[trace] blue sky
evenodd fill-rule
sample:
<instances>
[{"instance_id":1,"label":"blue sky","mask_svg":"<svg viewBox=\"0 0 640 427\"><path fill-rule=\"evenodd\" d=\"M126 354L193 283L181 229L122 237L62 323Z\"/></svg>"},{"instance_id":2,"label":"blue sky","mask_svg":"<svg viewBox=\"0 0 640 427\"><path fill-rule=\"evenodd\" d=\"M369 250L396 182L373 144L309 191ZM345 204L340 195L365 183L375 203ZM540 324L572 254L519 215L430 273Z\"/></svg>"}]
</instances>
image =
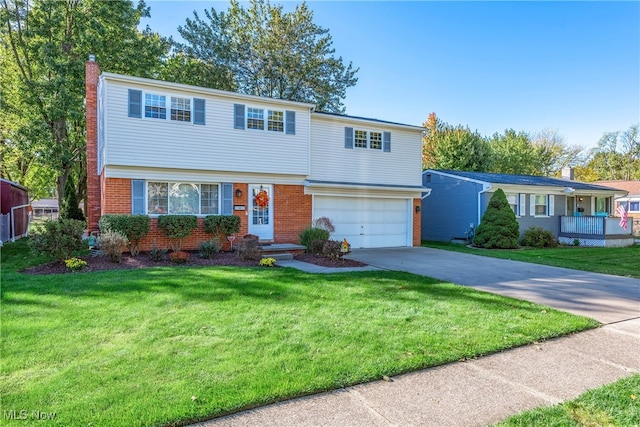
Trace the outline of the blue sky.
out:
<instances>
[{"instance_id":1,"label":"blue sky","mask_svg":"<svg viewBox=\"0 0 640 427\"><path fill-rule=\"evenodd\" d=\"M311 1L306 4L313 10L315 23L329 30L337 56L359 68L357 85L347 91L345 102L347 114L417 125L421 125L431 112L450 124L464 124L486 136L509 129L533 133L552 128L563 136L566 144L594 148L604 132L624 130L640 121L640 2L471 2ZM164 35L179 39L177 27L193 16L194 9L204 18L204 9L226 10L229 3L216 1L148 1L152 16L141 23ZM293 10L297 2L272 0L272 4L283 4L286 11Z\"/></svg>"}]
</instances>

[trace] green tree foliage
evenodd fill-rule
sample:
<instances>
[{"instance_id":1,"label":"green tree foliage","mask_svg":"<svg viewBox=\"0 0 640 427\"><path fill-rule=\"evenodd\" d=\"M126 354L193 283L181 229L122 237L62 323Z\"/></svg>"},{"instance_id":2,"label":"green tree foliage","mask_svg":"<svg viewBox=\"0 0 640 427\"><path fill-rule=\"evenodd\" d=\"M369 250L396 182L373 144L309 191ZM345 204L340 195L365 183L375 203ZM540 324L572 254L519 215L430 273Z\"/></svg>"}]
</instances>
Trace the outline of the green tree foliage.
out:
<instances>
[{"instance_id":1,"label":"green tree foliage","mask_svg":"<svg viewBox=\"0 0 640 427\"><path fill-rule=\"evenodd\" d=\"M491 249L510 249L518 247L519 231L519 226L515 217L515 214L508 203L506 196L502 189L498 188L491 197L489 204L483 215L480 223L476 230L474 241L475 246Z\"/></svg>"},{"instance_id":2,"label":"green tree foliage","mask_svg":"<svg viewBox=\"0 0 640 427\"><path fill-rule=\"evenodd\" d=\"M177 46L178 53L170 62L163 77L202 86L235 91L246 94L313 103L322 111L342 113L345 109L342 101L346 95L346 89L357 84L356 71L349 62L346 66L341 57L335 58L329 31L313 23L313 14L305 3L299 4L291 14L283 12L282 6L272 6L268 0L251 0L248 9L243 8L237 0L231 0L228 12L218 12L213 8L205 11L205 19L201 19L195 11L193 19L187 19L186 24L177 29L186 42ZM184 70L191 70L193 74L187 75Z\"/></svg>"},{"instance_id":3,"label":"green tree foliage","mask_svg":"<svg viewBox=\"0 0 640 427\"><path fill-rule=\"evenodd\" d=\"M640 179L640 124L630 126L629 130L604 133L597 146L593 151L591 157L584 167L588 169L593 169L598 180L629 180Z\"/></svg>"},{"instance_id":4,"label":"green tree foliage","mask_svg":"<svg viewBox=\"0 0 640 427\"><path fill-rule=\"evenodd\" d=\"M508 129L502 134L495 133L490 141L492 156L492 163L491 172L512 174L531 175L540 175L540 163L537 157L536 149L531 142L528 134L524 132L517 132L512 129Z\"/></svg>"},{"instance_id":5,"label":"green tree foliage","mask_svg":"<svg viewBox=\"0 0 640 427\"><path fill-rule=\"evenodd\" d=\"M535 152L535 157L540 169L539 174L545 176L559 176L563 168L576 165L584 161L585 153L584 147L577 145L569 146L564 143L564 138L555 131L550 129L547 129L533 136L532 142Z\"/></svg>"},{"instance_id":6,"label":"green tree foliage","mask_svg":"<svg viewBox=\"0 0 640 427\"><path fill-rule=\"evenodd\" d=\"M79 202L77 198L77 192L75 184L72 177L67 179L65 188L64 197L61 203L59 216L63 219L72 219L81 221L85 221L84 215L82 211L79 207Z\"/></svg>"},{"instance_id":7,"label":"green tree foliage","mask_svg":"<svg viewBox=\"0 0 640 427\"><path fill-rule=\"evenodd\" d=\"M148 16L149 10L142 1L135 8L131 2L123 0L104 1L96 0L58 1L34 0L0 0L0 32L2 100L0 119L3 129L1 137L5 157L7 152L34 167L44 167L47 173L54 172L57 195L63 195L67 180L71 175L78 179L78 188L82 194L86 187L84 181L86 174L84 163L85 142L84 105L84 63L90 54L96 54L103 70L141 76L156 75L161 65L161 59L168 51L169 41L148 30L138 31L140 17Z\"/></svg>"},{"instance_id":8,"label":"green tree foliage","mask_svg":"<svg viewBox=\"0 0 640 427\"><path fill-rule=\"evenodd\" d=\"M426 123L427 131L423 141L423 168L471 171L487 171L490 166L491 157L488 142L477 132L472 132L469 128L459 125L455 127L438 121L434 114Z\"/></svg>"}]
</instances>

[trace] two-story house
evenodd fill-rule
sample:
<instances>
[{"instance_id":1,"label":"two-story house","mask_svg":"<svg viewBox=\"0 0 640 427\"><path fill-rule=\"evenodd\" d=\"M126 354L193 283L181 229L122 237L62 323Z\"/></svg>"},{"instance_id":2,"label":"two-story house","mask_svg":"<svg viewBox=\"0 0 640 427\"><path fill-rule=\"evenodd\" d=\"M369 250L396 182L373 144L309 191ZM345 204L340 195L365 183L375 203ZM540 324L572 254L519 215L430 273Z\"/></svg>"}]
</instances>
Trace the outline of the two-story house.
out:
<instances>
[{"instance_id":1,"label":"two-story house","mask_svg":"<svg viewBox=\"0 0 640 427\"><path fill-rule=\"evenodd\" d=\"M241 218L240 235L251 233L273 243L297 243L300 232L319 217L328 217L336 225L332 239L347 239L354 248L420 245L420 236L421 170L421 127L355 117L317 112L312 104L260 97L110 73L100 74L97 62L92 57L86 64L86 98L88 197L88 231L97 230L100 216L108 213L149 215L152 219L152 232L142 244L143 249L167 244L156 228L156 217L166 214L190 214L203 218L208 215L235 215ZM200 227L183 246L191 249L208 237Z\"/></svg>"}]
</instances>

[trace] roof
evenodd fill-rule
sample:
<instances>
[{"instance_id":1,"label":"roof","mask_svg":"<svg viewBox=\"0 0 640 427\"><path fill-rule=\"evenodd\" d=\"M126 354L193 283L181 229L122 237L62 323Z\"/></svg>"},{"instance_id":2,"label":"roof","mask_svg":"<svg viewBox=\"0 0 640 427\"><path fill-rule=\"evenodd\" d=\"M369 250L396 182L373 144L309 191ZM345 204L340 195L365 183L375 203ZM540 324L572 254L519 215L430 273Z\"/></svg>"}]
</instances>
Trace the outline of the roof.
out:
<instances>
[{"instance_id":1,"label":"roof","mask_svg":"<svg viewBox=\"0 0 640 427\"><path fill-rule=\"evenodd\" d=\"M640 195L640 180L631 181L617 180L609 180L607 181L597 181L592 183L598 185L599 185L611 188L624 190L628 192L628 195Z\"/></svg>"},{"instance_id":2,"label":"roof","mask_svg":"<svg viewBox=\"0 0 640 427\"><path fill-rule=\"evenodd\" d=\"M33 201L31 204L33 208L57 208L59 207L58 203L58 199L40 199L36 201Z\"/></svg>"},{"instance_id":3,"label":"roof","mask_svg":"<svg viewBox=\"0 0 640 427\"><path fill-rule=\"evenodd\" d=\"M481 172L444 170L428 170L428 171L456 176L485 183L496 184L524 185L535 186L570 187L576 190L607 191L618 190L624 192L624 190L620 190L615 188L572 180L563 179L539 176L505 174Z\"/></svg>"},{"instance_id":4,"label":"roof","mask_svg":"<svg viewBox=\"0 0 640 427\"><path fill-rule=\"evenodd\" d=\"M424 131L425 129L424 127L382 120L378 119L361 117L357 116L352 116L343 114L333 113L318 111L313 111L312 115L324 116L331 117L339 119L372 122L387 125L397 126L411 128L415 130Z\"/></svg>"},{"instance_id":5,"label":"roof","mask_svg":"<svg viewBox=\"0 0 640 427\"><path fill-rule=\"evenodd\" d=\"M8 184L12 186L20 189L24 191L28 192L28 189L18 183L2 178L0 178L0 182L2 182Z\"/></svg>"}]
</instances>

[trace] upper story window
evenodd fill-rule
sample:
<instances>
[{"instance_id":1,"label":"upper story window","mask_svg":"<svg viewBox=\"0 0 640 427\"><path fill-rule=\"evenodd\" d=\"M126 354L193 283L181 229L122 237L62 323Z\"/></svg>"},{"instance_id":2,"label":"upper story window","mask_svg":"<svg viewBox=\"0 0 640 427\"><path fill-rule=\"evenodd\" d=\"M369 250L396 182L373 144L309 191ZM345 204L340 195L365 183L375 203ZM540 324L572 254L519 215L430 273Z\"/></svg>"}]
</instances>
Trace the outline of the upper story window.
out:
<instances>
[{"instance_id":1,"label":"upper story window","mask_svg":"<svg viewBox=\"0 0 640 427\"><path fill-rule=\"evenodd\" d=\"M187 122L191 122L191 99L189 98L171 97L171 120L182 121Z\"/></svg>"},{"instance_id":2,"label":"upper story window","mask_svg":"<svg viewBox=\"0 0 640 427\"><path fill-rule=\"evenodd\" d=\"M367 132L365 131L359 130L355 130L354 141L354 146L357 148L367 148Z\"/></svg>"},{"instance_id":3,"label":"upper story window","mask_svg":"<svg viewBox=\"0 0 640 427\"><path fill-rule=\"evenodd\" d=\"M391 132L366 131L368 130L355 129L351 127L345 127L345 148L353 149L354 148L368 148L374 150L381 150L385 152L391 152Z\"/></svg>"},{"instance_id":4,"label":"upper story window","mask_svg":"<svg viewBox=\"0 0 640 427\"><path fill-rule=\"evenodd\" d=\"M260 109L252 108L247 108L247 128L251 129L264 130L264 110Z\"/></svg>"},{"instance_id":5,"label":"upper story window","mask_svg":"<svg viewBox=\"0 0 640 427\"><path fill-rule=\"evenodd\" d=\"M166 96L162 95L152 94L147 93L145 96L145 117L150 118L166 119Z\"/></svg>"},{"instance_id":6,"label":"upper story window","mask_svg":"<svg viewBox=\"0 0 640 427\"><path fill-rule=\"evenodd\" d=\"M277 132L281 132L290 135L295 135L295 111L270 110L261 108L247 107L243 104L234 104L234 123L233 125L235 129L250 129Z\"/></svg>"},{"instance_id":7,"label":"upper story window","mask_svg":"<svg viewBox=\"0 0 640 427\"><path fill-rule=\"evenodd\" d=\"M284 132L284 115L282 111L276 111L268 110L268 131Z\"/></svg>"},{"instance_id":8,"label":"upper story window","mask_svg":"<svg viewBox=\"0 0 640 427\"><path fill-rule=\"evenodd\" d=\"M140 90L128 89L128 116L136 118L147 118L176 121L196 124L201 125L205 125L205 99L174 96L158 93L144 93ZM167 110L170 106L170 114L167 114ZM166 105L169 98L170 105Z\"/></svg>"}]
</instances>

